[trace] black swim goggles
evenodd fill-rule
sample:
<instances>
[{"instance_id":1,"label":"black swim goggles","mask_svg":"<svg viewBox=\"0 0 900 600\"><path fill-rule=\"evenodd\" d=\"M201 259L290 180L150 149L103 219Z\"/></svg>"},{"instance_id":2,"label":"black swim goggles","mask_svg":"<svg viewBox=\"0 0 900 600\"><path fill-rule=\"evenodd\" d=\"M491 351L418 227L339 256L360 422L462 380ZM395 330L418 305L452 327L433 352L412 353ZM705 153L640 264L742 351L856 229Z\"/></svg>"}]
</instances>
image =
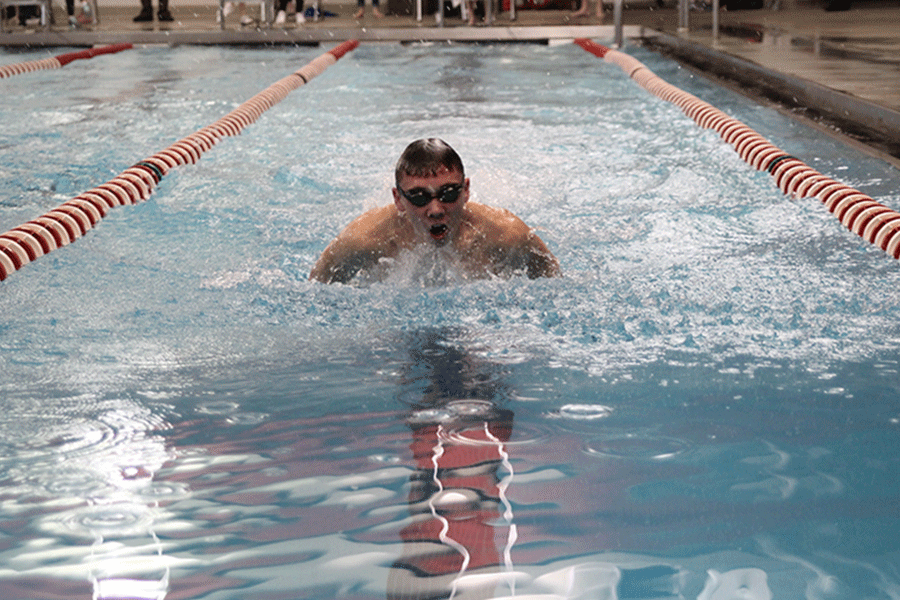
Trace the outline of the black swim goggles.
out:
<instances>
[{"instance_id":1,"label":"black swim goggles","mask_svg":"<svg viewBox=\"0 0 900 600\"><path fill-rule=\"evenodd\" d=\"M402 196L410 202L414 207L423 207L430 203L435 198L446 204L453 204L458 198L463 189L463 184L454 183L442 186L434 195L429 190L419 189L413 192L407 192L398 186L398 190Z\"/></svg>"}]
</instances>

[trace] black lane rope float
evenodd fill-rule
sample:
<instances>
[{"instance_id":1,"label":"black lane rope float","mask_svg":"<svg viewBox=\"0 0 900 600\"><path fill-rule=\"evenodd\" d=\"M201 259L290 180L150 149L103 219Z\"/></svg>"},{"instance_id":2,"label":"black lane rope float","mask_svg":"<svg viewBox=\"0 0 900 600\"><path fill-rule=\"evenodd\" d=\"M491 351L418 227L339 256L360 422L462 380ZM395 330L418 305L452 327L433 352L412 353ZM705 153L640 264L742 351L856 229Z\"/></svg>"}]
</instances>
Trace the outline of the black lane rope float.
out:
<instances>
[{"instance_id":1,"label":"black lane rope float","mask_svg":"<svg viewBox=\"0 0 900 600\"><path fill-rule=\"evenodd\" d=\"M63 54L53 57L0 66L0 78L7 78L15 75L42 70L59 69L75 60L92 58L99 55L116 53L125 50L131 49L133 45L129 43L122 43Z\"/></svg>"},{"instance_id":2,"label":"black lane rope float","mask_svg":"<svg viewBox=\"0 0 900 600\"><path fill-rule=\"evenodd\" d=\"M743 160L758 170L764 170L770 173L783 193L794 198L816 197L847 228L896 259L900 258L900 214L857 190L824 175L775 146L752 129L704 101L662 80L635 58L587 39L579 39L574 42L594 55L620 67L631 79L656 96L678 106L701 127L716 130L724 140L733 146Z\"/></svg>"},{"instance_id":3,"label":"black lane rope float","mask_svg":"<svg viewBox=\"0 0 900 600\"><path fill-rule=\"evenodd\" d=\"M359 45L358 40L349 40L315 59L300 69L268 87L219 120L174 143L166 149L135 164L111 180L77 196L39 217L12 229L0 235L0 281L29 263L57 248L67 245L84 235L115 207L138 203L149 198L154 188L171 169L188 164L195 164L203 154L224 137L238 135L247 126L253 123L267 110L282 100L292 91L307 83L320 74L344 55Z\"/></svg>"}]
</instances>

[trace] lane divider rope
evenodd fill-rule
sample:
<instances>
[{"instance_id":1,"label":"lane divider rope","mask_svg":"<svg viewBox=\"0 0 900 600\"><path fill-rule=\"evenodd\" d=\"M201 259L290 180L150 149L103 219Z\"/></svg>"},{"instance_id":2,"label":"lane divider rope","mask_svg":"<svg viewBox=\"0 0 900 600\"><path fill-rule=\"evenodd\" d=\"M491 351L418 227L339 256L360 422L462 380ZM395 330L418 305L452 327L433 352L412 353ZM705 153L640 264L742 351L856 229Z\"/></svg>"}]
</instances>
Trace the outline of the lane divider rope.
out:
<instances>
[{"instance_id":1,"label":"lane divider rope","mask_svg":"<svg viewBox=\"0 0 900 600\"><path fill-rule=\"evenodd\" d=\"M247 126L253 123L267 110L285 98L288 94L316 77L359 44L358 40L348 40L265 89L219 120L176 142L167 148L133 165L113 179L79 195L37 218L14 228L0 235L0 281L34 260L83 236L115 207L133 204L149 199L153 190L170 170L188 164L195 164L203 154L224 137L238 135Z\"/></svg>"},{"instance_id":2,"label":"lane divider rope","mask_svg":"<svg viewBox=\"0 0 900 600\"><path fill-rule=\"evenodd\" d=\"M776 185L789 197L798 198L813 197L819 199L832 214L847 228L896 259L900 258L900 214L860 192L822 174L775 146L749 127L702 100L662 80L635 58L587 39L577 39L575 43L604 61L617 65L633 80L652 94L679 107L701 127L715 130L745 161L756 169L767 171L775 180Z\"/></svg>"},{"instance_id":3,"label":"lane divider rope","mask_svg":"<svg viewBox=\"0 0 900 600\"><path fill-rule=\"evenodd\" d=\"M0 66L0 78L6 78L21 74L42 70L59 69L75 60L92 58L96 56L115 53L133 48L131 43L116 44L67 53L47 58Z\"/></svg>"}]
</instances>

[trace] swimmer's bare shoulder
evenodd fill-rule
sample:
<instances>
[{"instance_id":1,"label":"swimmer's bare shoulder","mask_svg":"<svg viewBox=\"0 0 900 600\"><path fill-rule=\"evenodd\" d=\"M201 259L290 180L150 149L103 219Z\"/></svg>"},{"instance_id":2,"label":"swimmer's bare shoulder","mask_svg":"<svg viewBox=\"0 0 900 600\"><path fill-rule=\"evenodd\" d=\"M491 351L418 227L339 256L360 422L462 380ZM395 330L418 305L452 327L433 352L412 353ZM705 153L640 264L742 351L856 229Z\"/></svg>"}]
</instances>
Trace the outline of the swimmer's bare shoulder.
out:
<instances>
[{"instance_id":1,"label":"swimmer's bare shoulder","mask_svg":"<svg viewBox=\"0 0 900 600\"><path fill-rule=\"evenodd\" d=\"M347 283L360 271L365 270L375 265L383 258L395 257L406 237L402 221L393 205L388 205L369 210L352 221L326 248L310 273L310 279L326 283Z\"/></svg>"},{"instance_id":2,"label":"swimmer's bare shoulder","mask_svg":"<svg viewBox=\"0 0 900 600\"><path fill-rule=\"evenodd\" d=\"M469 201L467 207L470 212L473 229L481 233L473 242L471 249L490 270L498 274L505 271L524 272L529 278L554 277L560 274L559 263L534 230L509 210Z\"/></svg>"}]
</instances>

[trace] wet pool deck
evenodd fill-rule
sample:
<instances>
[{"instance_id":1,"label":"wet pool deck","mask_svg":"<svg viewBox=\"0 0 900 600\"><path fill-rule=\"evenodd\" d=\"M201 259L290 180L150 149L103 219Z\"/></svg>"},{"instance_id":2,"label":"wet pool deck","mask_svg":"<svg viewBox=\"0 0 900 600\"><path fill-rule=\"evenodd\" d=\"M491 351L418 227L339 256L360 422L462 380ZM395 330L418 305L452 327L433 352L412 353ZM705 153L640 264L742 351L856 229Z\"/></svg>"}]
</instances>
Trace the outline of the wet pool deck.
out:
<instances>
[{"instance_id":1,"label":"wet pool deck","mask_svg":"<svg viewBox=\"0 0 900 600\"><path fill-rule=\"evenodd\" d=\"M830 12L806 0L784 0L781 9L721 11L719 36L713 36L710 11L691 11L688 30L678 27L678 16L671 0L662 9L654 3L628 7L623 12L624 36L652 46L704 72L728 79L735 87L756 96L777 100L787 109L817 119L824 117L841 130L852 130L852 135L895 161L900 155L900 0L868 0L855 2L849 11ZM135 0L134 7L104 7L100 0L100 23L86 29L68 29L61 1L54 5L55 23L48 31L7 22L5 31L0 32L0 45L10 47L61 46L68 47L130 42L137 45L224 44L271 44L284 43L329 44L354 38L364 42L459 41L562 41L586 36L608 44L615 34L609 10L604 22L594 17L576 18L564 10L519 10L514 21L507 12L497 15L491 24L468 27L458 19L448 18L438 27L433 16L423 17L389 15L376 20L368 10L364 19L354 19L355 6L323 4L323 9L337 15L284 27L240 26L236 14L229 17L223 30L217 23L215 6L173 6L173 23L133 23L139 2ZM258 4L247 4L250 15L258 15Z\"/></svg>"}]
</instances>

